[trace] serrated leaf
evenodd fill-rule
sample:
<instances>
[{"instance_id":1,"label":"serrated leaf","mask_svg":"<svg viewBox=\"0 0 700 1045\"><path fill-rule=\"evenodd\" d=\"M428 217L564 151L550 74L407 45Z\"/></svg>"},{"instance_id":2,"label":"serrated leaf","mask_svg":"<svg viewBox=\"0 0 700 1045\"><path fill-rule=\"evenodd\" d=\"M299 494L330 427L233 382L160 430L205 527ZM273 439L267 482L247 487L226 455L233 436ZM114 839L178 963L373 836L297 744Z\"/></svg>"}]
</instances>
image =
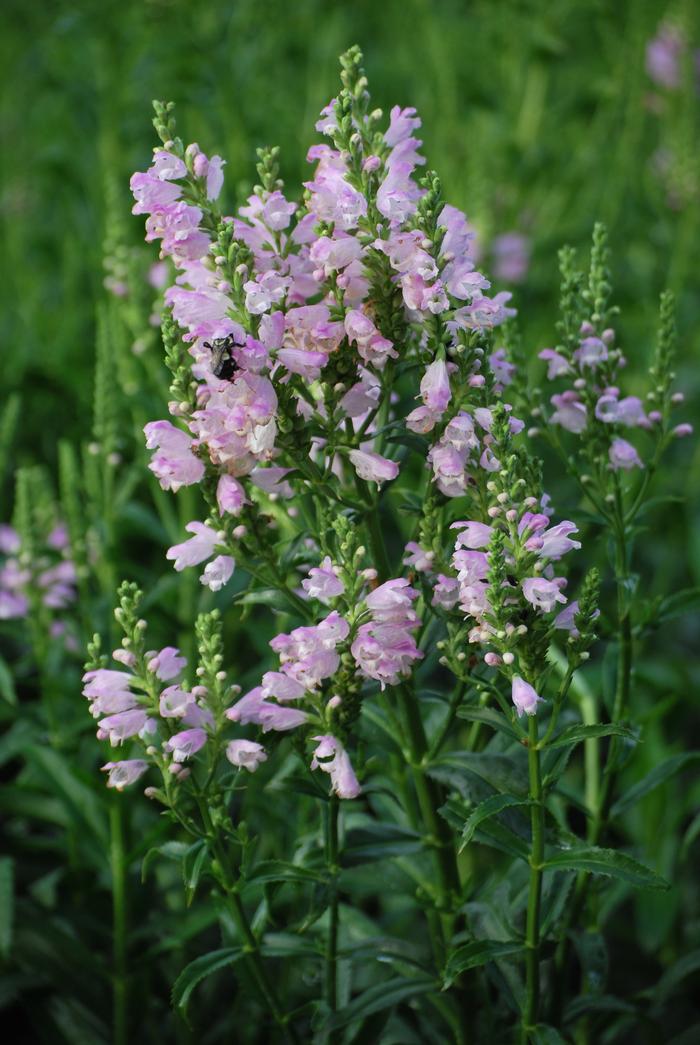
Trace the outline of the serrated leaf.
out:
<instances>
[{"instance_id":1,"label":"serrated leaf","mask_svg":"<svg viewBox=\"0 0 700 1045\"><path fill-rule=\"evenodd\" d=\"M617 817L657 787L664 783L688 765L700 759L700 751L681 753L671 757L650 771L644 779L630 789L615 802L611 810L611 817Z\"/></svg>"},{"instance_id":2,"label":"serrated leaf","mask_svg":"<svg viewBox=\"0 0 700 1045\"><path fill-rule=\"evenodd\" d=\"M571 744L576 744L587 740L612 735L622 736L631 740L637 740L637 733L631 728L620 724L611 723L607 724L586 725L580 724L568 727L547 744L547 748L556 748Z\"/></svg>"},{"instance_id":3,"label":"serrated leaf","mask_svg":"<svg viewBox=\"0 0 700 1045\"><path fill-rule=\"evenodd\" d=\"M526 794L528 789L527 772L523 753L523 761L520 767L512 756L487 752L480 753L461 751L444 755L434 761L428 768L429 775L444 773L452 774L456 779L474 777L487 782L494 790L505 793Z\"/></svg>"},{"instance_id":4,"label":"serrated leaf","mask_svg":"<svg viewBox=\"0 0 700 1045\"><path fill-rule=\"evenodd\" d=\"M683 956L668 969L664 973L656 985L653 994L655 1003L665 1000L673 991L683 979L700 969L700 949L697 949Z\"/></svg>"},{"instance_id":5,"label":"serrated leaf","mask_svg":"<svg viewBox=\"0 0 700 1045\"><path fill-rule=\"evenodd\" d=\"M357 997L330 1017L326 1026L328 1030L335 1030L376 1013L399 1004L403 1001L437 990L436 980L431 977L423 977L407 980L404 976L375 984L364 991Z\"/></svg>"},{"instance_id":6,"label":"serrated leaf","mask_svg":"<svg viewBox=\"0 0 700 1045\"><path fill-rule=\"evenodd\" d=\"M173 986L171 996L173 1006L179 1010L185 1019L188 1003L192 993L199 983L212 974L238 961L244 954L243 948L235 947L213 951L199 957L185 967L176 980Z\"/></svg>"},{"instance_id":7,"label":"serrated leaf","mask_svg":"<svg viewBox=\"0 0 700 1045\"><path fill-rule=\"evenodd\" d=\"M494 795L479 804L467 820L462 831L462 843L460 851L470 842L477 828L482 822L495 816L507 808L529 804L530 799L508 795Z\"/></svg>"},{"instance_id":8,"label":"serrated leaf","mask_svg":"<svg viewBox=\"0 0 700 1045\"><path fill-rule=\"evenodd\" d=\"M569 1023L574 1022L581 1016L589 1012L598 1013L634 1013L635 1009L633 1005L614 996L597 994L585 994L575 999L568 1005L564 1015L564 1022Z\"/></svg>"},{"instance_id":9,"label":"serrated leaf","mask_svg":"<svg viewBox=\"0 0 700 1045\"><path fill-rule=\"evenodd\" d=\"M457 977L464 971L498 960L521 954L524 950L523 944L518 941L507 941L475 940L459 947L448 956L443 977L443 990L448 988Z\"/></svg>"},{"instance_id":10,"label":"serrated leaf","mask_svg":"<svg viewBox=\"0 0 700 1045\"><path fill-rule=\"evenodd\" d=\"M545 870L579 870L613 877L639 888L667 889L669 885L663 878L647 867L626 854L614 850L595 847L582 847L556 852L545 860L543 866Z\"/></svg>"},{"instance_id":11,"label":"serrated leaf","mask_svg":"<svg viewBox=\"0 0 700 1045\"><path fill-rule=\"evenodd\" d=\"M9 857L1 857L0 862L0 958L5 959L9 957L12 943L14 914L14 861Z\"/></svg>"}]
</instances>

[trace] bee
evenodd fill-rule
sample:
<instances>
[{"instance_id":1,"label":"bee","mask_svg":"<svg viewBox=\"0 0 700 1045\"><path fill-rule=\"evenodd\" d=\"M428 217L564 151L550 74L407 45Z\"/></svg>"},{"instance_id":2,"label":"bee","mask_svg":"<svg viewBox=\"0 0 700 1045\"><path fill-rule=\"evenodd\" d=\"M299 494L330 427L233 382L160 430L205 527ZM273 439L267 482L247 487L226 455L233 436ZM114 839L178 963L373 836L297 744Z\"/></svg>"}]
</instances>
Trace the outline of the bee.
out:
<instances>
[{"instance_id":1,"label":"bee","mask_svg":"<svg viewBox=\"0 0 700 1045\"><path fill-rule=\"evenodd\" d=\"M213 339L212 342L204 342L204 347L209 349L211 353L211 370L215 377L224 380L231 380L239 368L232 354L232 349L234 342L232 334L225 337Z\"/></svg>"}]
</instances>

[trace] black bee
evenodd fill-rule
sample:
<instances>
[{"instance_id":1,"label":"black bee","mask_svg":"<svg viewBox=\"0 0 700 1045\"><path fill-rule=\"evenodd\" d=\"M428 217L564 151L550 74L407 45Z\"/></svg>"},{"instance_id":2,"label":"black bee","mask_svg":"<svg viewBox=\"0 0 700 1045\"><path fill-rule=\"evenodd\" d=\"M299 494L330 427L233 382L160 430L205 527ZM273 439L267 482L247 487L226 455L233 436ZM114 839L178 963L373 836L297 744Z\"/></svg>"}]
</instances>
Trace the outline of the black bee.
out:
<instances>
[{"instance_id":1,"label":"black bee","mask_svg":"<svg viewBox=\"0 0 700 1045\"><path fill-rule=\"evenodd\" d=\"M211 372L218 378L224 380L231 380L239 368L232 354L232 349L234 342L232 334L225 337L213 339L212 342L204 342L204 347L209 349L211 353Z\"/></svg>"}]
</instances>

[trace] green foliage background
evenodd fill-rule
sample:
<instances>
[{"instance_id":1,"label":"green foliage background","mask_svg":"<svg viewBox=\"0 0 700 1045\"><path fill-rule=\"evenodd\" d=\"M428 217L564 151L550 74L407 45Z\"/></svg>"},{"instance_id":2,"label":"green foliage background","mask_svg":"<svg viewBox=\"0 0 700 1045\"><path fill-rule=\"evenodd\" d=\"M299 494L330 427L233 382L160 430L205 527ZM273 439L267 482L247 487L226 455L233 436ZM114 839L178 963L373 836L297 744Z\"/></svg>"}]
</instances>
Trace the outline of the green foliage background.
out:
<instances>
[{"instance_id":1,"label":"green foliage background","mask_svg":"<svg viewBox=\"0 0 700 1045\"><path fill-rule=\"evenodd\" d=\"M2 397L14 391L21 397L21 418L11 465L39 462L55 473L58 441L90 439L97 316L104 303L104 241L137 245L142 237L142 218L131 218L128 177L148 164L154 139L150 121L151 98L173 99L183 137L227 158L226 203L237 205L251 188L256 146L279 143L290 197L307 174L305 155L318 113L337 89L337 55L355 41L362 47L375 105L416 105L423 119L424 152L442 177L446 198L466 211L485 241L515 228L531 237L534 257L526 280L515 292L525 351L541 374L536 352L551 343L558 295L556 251L566 241L586 251L595 219L607 223L614 252L615 299L623 311L618 326L629 357L630 393L647 366L662 288L670 286L678 296L679 382L689 401L682 420L698 420L700 345L698 94L692 88L670 95L658 114L644 63L645 46L665 16L677 17L697 43L698 16L693 0L586 0L357 0L345 4L310 0L89 0L79 3L5 1L0 39L0 62L6 83L1 100L0 266L3 326ZM90 735L85 735L78 778L68 775L59 753L33 749L25 812L69 833L68 892L76 896L90 879L89 917L77 934L43 920L42 910L55 908L57 885L33 840L26 878L39 890L24 914L22 945L29 954L39 937L67 962L47 958L46 982L80 997L80 1040L101 1040L99 1026L89 1039L90 1016L102 1003L71 975L92 961L83 941L108 949L107 869L92 849L107 846L102 791L96 799ZM628 778L631 785L663 759L690 747L698 725L697 614L668 618L639 664L636 703L647 739ZM659 504L647 518L644 585L651 596L700 584L700 443L678 447L658 488L687 494L685 503ZM697 945L697 885L687 880L670 893L634 901L640 953L615 972L616 980L650 983L668 958ZM139 987L165 998L190 940L216 920L209 907L190 912L184 929L179 906L180 881L163 873L173 923L150 924L148 885L132 911L159 970ZM666 873L697 807L698 783L682 792L675 782L653 793L631 816L628 830ZM147 544L132 517L113 574L138 569L140 580L164 575L163 536L153 532ZM111 420L117 445L142 466L146 458L131 435L133 420L122 403ZM679 198L672 205L652 159L660 148L672 150ZM48 1040L71 1040L71 1018L53 1010ZM135 390L147 418L163 416L163 407ZM148 813L133 812L132 839L149 827ZM257 634L245 660L264 648L265 632ZM153 1034L162 1016L150 1000ZM52 807L29 808L50 792ZM153 339L153 366L159 365L159 348ZM9 518L10 483L2 520ZM170 1040L191 1040L179 1029ZM628 942L620 932L618 958ZM87 719L82 703L73 714Z\"/></svg>"}]
</instances>

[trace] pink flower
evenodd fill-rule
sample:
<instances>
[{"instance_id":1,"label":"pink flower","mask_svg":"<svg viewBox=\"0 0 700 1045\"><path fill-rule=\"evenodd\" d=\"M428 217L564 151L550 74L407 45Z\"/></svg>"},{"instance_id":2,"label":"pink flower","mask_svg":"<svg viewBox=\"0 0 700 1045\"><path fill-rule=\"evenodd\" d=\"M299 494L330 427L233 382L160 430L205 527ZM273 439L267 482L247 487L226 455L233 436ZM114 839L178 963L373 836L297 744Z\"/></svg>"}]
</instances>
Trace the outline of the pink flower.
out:
<instances>
[{"instance_id":1,"label":"pink flower","mask_svg":"<svg viewBox=\"0 0 700 1045\"><path fill-rule=\"evenodd\" d=\"M167 752L171 752L176 763L182 763L198 752L205 744L207 740L207 734L202 728L193 728L178 733L174 735L165 743L164 748Z\"/></svg>"},{"instance_id":2,"label":"pink flower","mask_svg":"<svg viewBox=\"0 0 700 1045\"><path fill-rule=\"evenodd\" d=\"M557 560L571 550L580 549L581 543L571 539L569 535L579 531L573 522L563 521L558 524L544 531L541 536L541 544L539 551L540 557Z\"/></svg>"},{"instance_id":3,"label":"pink flower","mask_svg":"<svg viewBox=\"0 0 700 1045\"><path fill-rule=\"evenodd\" d=\"M556 578L553 582L541 577L533 577L523 580L522 585L523 594L526 599L534 608L548 613L555 607L556 603L566 603L566 597L562 594L560 589L564 582L563 578Z\"/></svg>"},{"instance_id":4,"label":"pink flower","mask_svg":"<svg viewBox=\"0 0 700 1045\"><path fill-rule=\"evenodd\" d=\"M224 474L220 476L217 486L217 501L219 509L222 514L226 513L234 515L240 514L244 505L249 502L245 495L243 487L232 475Z\"/></svg>"},{"instance_id":5,"label":"pink flower","mask_svg":"<svg viewBox=\"0 0 700 1045\"><path fill-rule=\"evenodd\" d=\"M493 531L491 527L483 523L476 521L458 521L451 524L450 529L457 529L460 531L456 539L455 544L457 548L479 549L488 546Z\"/></svg>"},{"instance_id":6,"label":"pink flower","mask_svg":"<svg viewBox=\"0 0 700 1045\"><path fill-rule=\"evenodd\" d=\"M120 744L125 740L140 733L146 725L148 720L146 712L140 709L134 709L125 711L106 717L98 722L98 737L102 734L104 738L108 737L111 745L115 746Z\"/></svg>"},{"instance_id":7,"label":"pink flower","mask_svg":"<svg viewBox=\"0 0 700 1045\"><path fill-rule=\"evenodd\" d=\"M172 647L165 647L149 660L148 665L148 669L156 674L159 679L163 681L167 681L178 676L187 665L187 659L180 655L179 649Z\"/></svg>"},{"instance_id":8,"label":"pink flower","mask_svg":"<svg viewBox=\"0 0 700 1045\"><path fill-rule=\"evenodd\" d=\"M373 452L356 449L350 451L348 456L358 475L361 479L379 484L386 481L390 481L396 478L400 469L397 463L378 454Z\"/></svg>"},{"instance_id":9,"label":"pink flower","mask_svg":"<svg viewBox=\"0 0 700 1045\"><path fill-rule=\"evenodd\" d=\"M259 743L243 739L230 741L226 748L226 757L234 766L246 769L250 772L255 772L261 763L266 761L268 756L263 746Z\"/></svg>"},{"instance_id":10,"label":"pink flower","mask_svg":"<svg viewBox=\"0 0 700 1045\"><path fill-rule=\"evenodd\" d=\"M109 762L102 766L101 770L108 773L107 787L121 791L126 787L138 780L147 770L149 766L148 761L137 759L118 762Z\"/></svg>"},{"instance_id":11,"label":"pink flower","mask_svg":"<svg viewBox=\"0 0 700 1045\"><path fill-rule=\"evenodd\" d=\"M195 702L193 694L180 688L178 685L173 685L166 688L161 692L159 700L159 713L164 718L181 718L186 715L188 711Z\"/></svg>"},{"instance_id":12,"label":"pink flower","mask_svg":"<svg viewBox=\"0 0 700 1045\"><path fill-rule=\"evenodd\" d=\"M551 402L556 408L550 419L552 424L557 424L573 433L580 434L587 426L587 408L579 399L577 394L571 390L551 397Z\"/></svg>"},{"instance_id":13,"label":"pink flower","mask_svg":"<svg viewBox=\"0 0 700 1045\"><path fill-rule=\"evenodd\" d=\"M156 475L163 489L176 491L183 486L199 483L202 479L205 471L204 464L192 451L193 441L191 437L166 420L148 423L144 428L147 439L146 446L150 449L159 448L161 452L154 455L149 465L150 470Z\"/></svg>"},{"instance_id":14,"label":"pink flower","mask_svg":"<svg viewBox=\"0 0 700 1045\"><path fill-rule=\"evenodd\" d=\"M337 796L344 799L354 799L361 793L361 788L354 772L348 755L340 741L330 734L313 737L318 745L313 755L311 763L311 770L318 769L330 774L332 789Z\"/></svg>"},{"instance_id":15,"label":"pink flower","mask_svg":"<svg viewBox=\"0 0 700 1045\"><path fill-rule=\"evenodd\" d=\"M643 464L635 448L626 440L619 438L615 438L612 442L609 451L609 456L610 464L613 470L623 469L627 470L637 467L643 467Z\"/></svg>"},{"instance_id":16,"label":"pink flower","mask_svg":"<svg viewBox=\"0 0 700 1045\"><path fill-rule=\"evenodd\" d=\"M552 349L547 348L542 350L538 353L539 358L547 362L548 365L547 378L551 380L570 372L570 365L568 361L564 356Z\"/></svg>"},{"instance_id":17,"label":"pink flower","mask_svg":"<svg viewBox=\"0 0 700 1045\"><path fill-rule=\"evenodd\" d=\"M185 525L186 531L191 533L195 536L180 544L169 548L165 555L168 560L174 560L174 568L178 572L189 566L198 565L207 559L211 557L219 540L218 532L196 520Z\"/></svg>"},{"instance_id":18,"label":"pink flower","mask_svg":"<svg viewBox=\"0 0 700 1045\"><path fill-rule=\"evenodd\" d=\"M330 601L343 593L345 588L329 556L325 556L319 567L310 568L308 578L302 581L302 587L309 597L317 599L328 606Z\"/></svg>"},{"instance_id":19,"label":"pink flower","mask_svg":"<svg viewBox=\"0 0 700 1045\"><path fill-rule=\"evenodd\" d=\"M214 592L218 591L228 583L234 571L235 565L235 561L231 556L223 555L219 555L208 563L205 568L203 573L200 577L200 582Z\"/></svg>"},{"instance_id":20,"label":"pink flower","mask_svg":"<svg viewBox=\"0 0 700 1045\"><path fill-rule=\"evenodd\" d=\"M451 390L447 365L444 360L436 360L428 366L420 384L420 392L426 407L441 417L451 400Z\"/></svg>"},{"instance_id":21,"label":"pink flower","mask_svg":"<svg viewBox=\"0 0 700 1045\"><path fill-rule=\"evenodd\" d=\"M516 675L512 681L512 700L519 717L524 713L530 716L536 713L537 705L543 701L532 686L520 677Z\"/></svg>"},{"instance_id":22,"label":"pink flower","mask_svg":"<svg viewBox=\"0 0 700 1045\"><path fill-rule=\"evenodd\" d=\"M455 578L447 576L443 574L438 574L433 589L432 605L441 607L446 610L452 610L459 600L459 581Z\"/></svg>"}]
</instances>

